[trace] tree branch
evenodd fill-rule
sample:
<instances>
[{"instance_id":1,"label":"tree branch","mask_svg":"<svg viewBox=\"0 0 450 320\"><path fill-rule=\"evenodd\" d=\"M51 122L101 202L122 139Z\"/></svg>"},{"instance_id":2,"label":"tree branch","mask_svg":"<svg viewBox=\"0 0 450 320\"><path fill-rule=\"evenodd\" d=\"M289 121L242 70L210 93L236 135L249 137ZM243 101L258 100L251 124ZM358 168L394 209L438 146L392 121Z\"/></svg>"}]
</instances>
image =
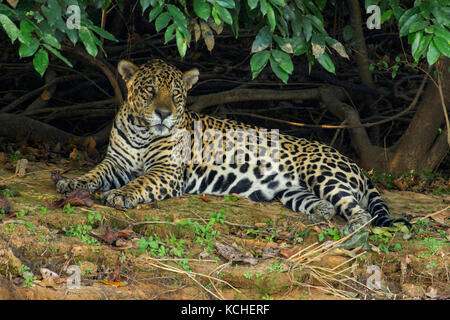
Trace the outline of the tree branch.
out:
<instances>
[{"instance_id":1,"label":"tree branch","mask_svg":"<svg viewBox=\"0 0 450 320\"><path fill-rule=\"evenodd\" d=\"M315 89L291 90L284 91L264 89L234 89L227 91L191 97L188 97L188 103L193 103L187 108L194 112L199 112L208 107L220 104L237 102L250 101L277 100L303 100L314 99L318 100L320 98L319 91L316 87Z\"/></svg>"}]
</instances>

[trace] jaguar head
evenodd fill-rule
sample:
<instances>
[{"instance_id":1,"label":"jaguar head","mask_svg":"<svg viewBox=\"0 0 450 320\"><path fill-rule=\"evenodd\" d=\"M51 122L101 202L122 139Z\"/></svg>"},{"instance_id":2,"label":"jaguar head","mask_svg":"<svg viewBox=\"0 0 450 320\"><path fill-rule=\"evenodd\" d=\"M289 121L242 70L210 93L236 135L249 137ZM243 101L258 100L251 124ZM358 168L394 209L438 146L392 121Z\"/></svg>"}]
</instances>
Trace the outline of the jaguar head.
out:
<instances>
[{"instance_id":1,"label":"jaguar head","mask_svg":"<svg viewBox=\"0 0 450 320\"><path fill-rule=\"evenodd\" d=\"M186 102L187 92L198 80L199 72L196 68L183 73L174 66L169 64L160 59L156 59L142 65L138 66L129 61L125 60L120 61L118 65L118 70L125 82L128 90L127 102L131 110L138 125L148 127L152 134L158 136L165 136L170 135L175 127L182 120Z\"/></svg>"}]
</instances>

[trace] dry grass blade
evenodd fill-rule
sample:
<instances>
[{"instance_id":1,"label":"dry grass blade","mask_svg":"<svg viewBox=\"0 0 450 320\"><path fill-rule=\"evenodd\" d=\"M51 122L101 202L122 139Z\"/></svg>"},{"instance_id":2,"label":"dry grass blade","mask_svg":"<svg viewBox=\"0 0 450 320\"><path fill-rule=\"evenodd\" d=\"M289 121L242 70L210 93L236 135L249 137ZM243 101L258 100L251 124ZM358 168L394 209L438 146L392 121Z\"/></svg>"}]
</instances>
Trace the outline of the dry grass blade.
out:
<instances>
[{"instance_id":1,"label":"dry grass blade","mask_svg":"<svg viewBox=\"0 0 450 320\"><path fill-rule=\"evenodd\" d=\"M356 286L360 286L370 289L363 284L345 274L345 272L352 268L352 266L344 267L362 255L366 253L365 250L332 268L316 266L311 263L331 253L335 248L349 239L366 227L372 222L374 218L353 232L330 245L326 243L319 244L316 242L301 250L286 260L292 263L289 273L297 269L305 269L309 271L310 276L323 286L313 286L309 284L302 283L296 280L294 282L302 286L313 287L321 290L327 293L346 299L354 299L356 294L367 295L362 291L357 289ZM336 288L335 284L339 284L349 289L350 291Z\"/></svg>"},{"instance_id":2,"label":"dry grass blade","mask_svg":"<svg viewBox=\"0 0 450 320\"><path fill-rule=\"evenodd\" d=\"M210 275L195 272L191 272L174 267L163 263L158 259L153 258L149 257L146 257L148 264L156 268L168 271L186 275L206 291L217 299L222 300L223 298L220 292L216 290L219 295L217 295L203 285L196 279L193 277L196 276L206 278L211 281L217 281L222 283L228 286L232 289L241 294L243 293L226 281L223 280ZM216 288L215 286L212 287Z\"/></svg>"}]
</instances>

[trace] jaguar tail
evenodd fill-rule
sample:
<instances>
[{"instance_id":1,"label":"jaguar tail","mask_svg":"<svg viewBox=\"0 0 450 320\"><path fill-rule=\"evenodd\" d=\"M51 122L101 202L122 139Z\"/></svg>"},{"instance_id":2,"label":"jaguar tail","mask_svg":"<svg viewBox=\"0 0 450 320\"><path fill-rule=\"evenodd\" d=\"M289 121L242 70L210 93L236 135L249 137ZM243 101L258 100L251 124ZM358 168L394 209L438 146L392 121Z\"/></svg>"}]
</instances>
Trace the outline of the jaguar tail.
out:
<instances>
[{"instance_id":1,"label":"jaguar tail","mask_svg":"<svg viewBox=\"0 0 450 320\"><path fill-rule=\"evenodd\" d=\"M372 222L374 226L387 227L391 226L397 222L401 222L410 227L411 225L407 220L403 219L390 219L389 215L390 215L388 207L384 199L382 199L380 194L378 190L374 186L372 182L367 178L367 196L368 202L367 209L373 218L375 217L374 221Z\"/></svg>"}]
</instances>

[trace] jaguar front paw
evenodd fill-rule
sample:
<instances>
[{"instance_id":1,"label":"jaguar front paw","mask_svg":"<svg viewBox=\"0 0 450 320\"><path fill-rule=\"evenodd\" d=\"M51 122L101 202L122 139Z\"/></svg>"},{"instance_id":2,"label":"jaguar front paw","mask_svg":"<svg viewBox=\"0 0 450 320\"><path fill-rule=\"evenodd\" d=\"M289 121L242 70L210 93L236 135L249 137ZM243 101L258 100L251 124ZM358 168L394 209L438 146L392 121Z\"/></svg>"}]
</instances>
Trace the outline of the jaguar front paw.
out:
<instances>
[{"instance_id":1,"label":"jaguar front paw","mask_svg":"<svg viewBox=\"0 0 450 320\"><path fill-rule=\"evenodd\" d=\"M336 212L334 207L333 204L325 200L319 200L314 206L312 210L312 212L309 216L309 220L313 223L317 223L330 221L333 216L334 216Z\"/></svg>"},{"instance_id":2,"label":"jaguar front paw","mask_svg":"<svg viewBox=\"0 0 450 320\"><path fill-rule=\"evenodd\" d=\"M125 209L131 209L136 208L138 202L138 198L131 193L124 190L119 189L115 189L102 193L101 198L102 202L106 205L111 207Z\"/></svg>"},{"instance_id":3,"label":"jaguar front paw","mask_svg":"<svg viewBox=\"0 0 450 320\"><path fill-rule=\"evenodd\" d=\"M76 180L74 179L65 178L60 180L56 183L56 188L58 192L64 194L70 192L74 190L78 187L78 184Z\"/></svg>"}]
</instances>

